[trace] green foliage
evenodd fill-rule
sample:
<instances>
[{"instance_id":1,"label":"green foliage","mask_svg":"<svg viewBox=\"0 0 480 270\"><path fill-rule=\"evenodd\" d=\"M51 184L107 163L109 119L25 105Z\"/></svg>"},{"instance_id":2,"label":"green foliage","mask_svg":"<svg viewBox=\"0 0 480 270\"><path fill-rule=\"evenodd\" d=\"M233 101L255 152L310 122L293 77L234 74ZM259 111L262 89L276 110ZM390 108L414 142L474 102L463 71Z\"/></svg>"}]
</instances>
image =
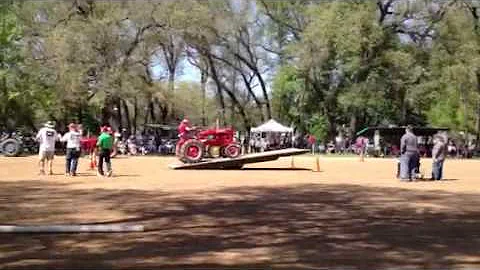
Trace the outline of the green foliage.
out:
<instances>
[{"instance_id":1,"label":"green foliage","mask_svg":"<svg viewBox=\"0 0 480 270\"><path fill-rule=\"evenodd\" d=\"M28 84L30 77L26 72L26 68L24 64L24 56L21 41L23 34L23 30L18 18L13 11L15 3L8 1L0 3L0 125L8 129L14 129L17 124L28 126L32 126L33 122L30 116L34 113L31 104L36 104L34 97L35 89Z\"/></svg>"},{"instance_id":2,"label":"green foliage","mask_svg":"<svg viewBox=\"0 0 480 270\"><path fill-rule=\"evenodd\" d=\"M300 94L304 92L302 79L297 77L297 71L293 68L285 65L277 74L273 83L273 89L275 89L273 93L272 102L274 109L275 116L284 123L293 123L302 130L306 130L306 126L300 121L301 117L302 105Z\"/></svg>"},{"instance_id":3,"label":"green foliage","mask_svg":"<svg viewBox=\"0 0 480 270\"><path fill-rule=\"evenodd\" d=\"M320 142L325 142L328 137L328 123L327 119L323 116L318 114L314 114L309 120L308 123L308 130L309 134L313 134Z\"/></svg>"},{"instance_id":4,"label":"green foliage","mask_svg":"<svg viewBox=\"0 0 480 270\"><path fill-rule=\"evenodd\" d=\"M277 113L288 116L289 121L295 123L321 116L329 124L328 136L333 137L336 130L335 126L350 123L353 129L359 129L366 125L393 124L401 125L406 124L445 126L452 129L478 133L477 121L480 103L479 36L475 27L478 23L466 7L460 3L446 3L442 8L446 9L445 15L434 14L419 2L412 6L397 6L398 14L417 13L427 23L431 23L429 32L420 32L426 28L409 29L405 30L395 22L405 20L399 14L388 19L395 21L381 24L378 19L378 11L375 1L326 1L313 6L305 13L307 23L300 40L290 44L288 50L291 60L278 70L273 87L274 105ZM410 35L411 41L405 42L405 35ZM296 74L295 79L287 74ZM288 87L291 83L298 87ZM399 33L404 35L402 40Z\"/></svg>"},{"instance_id":5,"label":"green foliage","mask_svg":"<svg viewBox=\"0 0 480 270\"><path fill-rule=\"evenodd\" d=\"M480 82L478 81L480 72L480 38L474 27L474 23L473 18L466 13L466 10L458 6L454 6L439 25L439 36L437 41L432 48L431 57L431 73L432 89L434 94L432 100L433 105L428 112L428 120L433 124L439 124L450 127L455 130L471 132L478 132L476 124L478 116L480 93Z\"/></svg>"}]
</instances>

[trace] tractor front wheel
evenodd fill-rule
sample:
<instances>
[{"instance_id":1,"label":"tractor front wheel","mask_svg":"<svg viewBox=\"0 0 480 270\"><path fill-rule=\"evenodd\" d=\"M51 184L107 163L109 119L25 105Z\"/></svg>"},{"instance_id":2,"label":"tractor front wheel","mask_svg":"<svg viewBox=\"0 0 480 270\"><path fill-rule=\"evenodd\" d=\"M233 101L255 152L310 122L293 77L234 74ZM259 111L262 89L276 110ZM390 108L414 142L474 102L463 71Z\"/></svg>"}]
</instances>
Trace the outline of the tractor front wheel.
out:
<instances>
[{"instance_id":1,"label":"tractor front wheel","mask_svg":"<svg viewBox=\"0 0 480 270\"><path fill-rule=\"evenodd\" d=\"M180 160L186 163L193 163L200 162L202 159L204 155L204 146L202 142L195 140L188 140L181 146L180 153Z\"/></svg>"},{"instance_id":2,"label":"tractor front wheel","mask_svg":"<svg viewBox=\"0 0 480 270\"><path fill-rule=\"evenodd\" d=\"M230 144L223 148L223 155L226 157L230 158L234 158L238 157L241 153L241 150L240 145L236 144Z\"/></svg>"}]
</instances>

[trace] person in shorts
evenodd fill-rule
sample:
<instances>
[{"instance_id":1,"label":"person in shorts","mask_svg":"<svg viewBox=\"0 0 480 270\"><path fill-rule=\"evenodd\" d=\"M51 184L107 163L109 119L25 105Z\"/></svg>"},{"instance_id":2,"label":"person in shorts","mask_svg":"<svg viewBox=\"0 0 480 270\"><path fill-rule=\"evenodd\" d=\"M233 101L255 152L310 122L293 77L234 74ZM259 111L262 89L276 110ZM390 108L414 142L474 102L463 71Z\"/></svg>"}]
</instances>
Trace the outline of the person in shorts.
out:
<instances>
[{"instance_id":1,"label":"person in shorts","mask_svg":"<svg viewBox=\"0 0 480 270\"><path fill-rule=\"evenodd\" d=\"M43 175L45 174L45 161L49 162L48 163L49 173L51 176L53 173L53 162L55 151L55 142L59 139L58 134L54 128L54 122L48 121L44 126L44 127L39 130L36 136L36 138L40 145L39 150L39 160L40 174Z\"/></svg>"}]
</instances>

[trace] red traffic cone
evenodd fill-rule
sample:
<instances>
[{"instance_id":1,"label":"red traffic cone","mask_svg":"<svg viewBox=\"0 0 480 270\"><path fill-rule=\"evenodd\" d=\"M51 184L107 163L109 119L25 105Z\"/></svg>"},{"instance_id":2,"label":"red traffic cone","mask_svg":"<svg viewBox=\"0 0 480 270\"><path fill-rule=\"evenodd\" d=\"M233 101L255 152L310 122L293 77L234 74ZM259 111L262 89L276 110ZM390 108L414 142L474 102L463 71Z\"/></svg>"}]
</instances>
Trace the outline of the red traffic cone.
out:
<instances>
[{"instance_id":1,"label":"red traffic cone","mask_svg":"<svg viewBox=\"0 0 480 270\"><path fill-rule=\"evenodd\" d=\"M95 153L92 152L90 155L90 169L93 170L96 168L96 162Z\"/></svg>"}]
</instances>

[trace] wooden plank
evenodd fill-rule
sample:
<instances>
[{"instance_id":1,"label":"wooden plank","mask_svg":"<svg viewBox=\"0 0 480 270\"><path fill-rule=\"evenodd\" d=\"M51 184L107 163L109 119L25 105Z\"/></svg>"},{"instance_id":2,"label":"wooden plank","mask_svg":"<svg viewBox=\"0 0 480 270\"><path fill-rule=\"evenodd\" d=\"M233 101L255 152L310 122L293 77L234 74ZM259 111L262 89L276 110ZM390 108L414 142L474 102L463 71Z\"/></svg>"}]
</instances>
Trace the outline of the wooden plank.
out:
<instances>
[{"instance_id":1,"label":"wooden plank","mask_svg":"<svg viewBox=\"0 0 480 270\"><path fill-rule=\"evenodd\" d=\"M223 158L208 160L202 162L190 164L172 164L168 166L172 169L240 169L246 164L263 162L276 160L281 157L289 156L298 155L304 154L310 151L306 149L297 149L293 148L291 149L285 149L244 155L236 158Z\"/></svg>"},{"instance_id":2,"label":"wooden plank","mask_svg":"<svg viewBox=\"0 0 480 270\"><path fill-rule=\"evenodd\" d=\"M0 233L108 233L131 232L143 232L144 230L143 225L132 225L110 224L104 225L51 225L29 226L5 225L0 225Z\"/></svg>"}]
</instances>

